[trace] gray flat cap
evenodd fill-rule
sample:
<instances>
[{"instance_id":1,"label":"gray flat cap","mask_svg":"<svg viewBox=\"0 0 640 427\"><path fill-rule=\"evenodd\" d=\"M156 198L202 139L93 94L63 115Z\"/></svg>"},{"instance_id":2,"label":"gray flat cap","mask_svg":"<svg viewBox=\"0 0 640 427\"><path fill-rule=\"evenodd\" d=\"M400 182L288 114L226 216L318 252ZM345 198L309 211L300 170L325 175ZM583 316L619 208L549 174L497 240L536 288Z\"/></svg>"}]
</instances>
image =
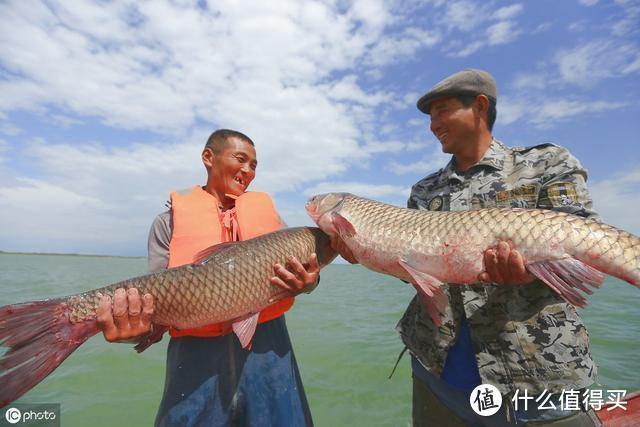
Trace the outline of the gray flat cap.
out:
<instances>
[{"instance_id":1,"label":"gray flat cap","mask_svg":"<svg viewBox=\"0 0 640 427\"><path fill-rule=\"evenodd\" d=\"M435 85L424 95L417 101L417 108L425 114L429 114L432 101L438 98L449 96L462 95L476 95L483 94L494 101L497 101L497 94L496 83L491 74L485 71L476 69L467 69L451 75Z\"/></svg>"}]
</instances>

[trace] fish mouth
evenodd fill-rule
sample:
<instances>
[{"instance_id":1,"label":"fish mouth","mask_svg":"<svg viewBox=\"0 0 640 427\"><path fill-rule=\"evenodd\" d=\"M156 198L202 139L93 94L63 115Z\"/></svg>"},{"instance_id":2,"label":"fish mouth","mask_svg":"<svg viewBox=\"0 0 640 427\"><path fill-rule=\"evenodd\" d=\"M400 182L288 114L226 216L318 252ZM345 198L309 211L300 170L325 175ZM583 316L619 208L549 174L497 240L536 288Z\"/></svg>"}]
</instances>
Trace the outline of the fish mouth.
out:
<instances>
[{"instance_id":1,"label":"fish mouth","mask_svg":"<svg viewBox=\"0 0 640 427\"><path fill-rule=\"evenodd\" d=\"M305 203L305 209L314 222L320 226L321 221L330 216L326 215L335 212L340 211L343 205L345 200L349 193L326 193L313 196Z\"/></svg>"}]
</instances>

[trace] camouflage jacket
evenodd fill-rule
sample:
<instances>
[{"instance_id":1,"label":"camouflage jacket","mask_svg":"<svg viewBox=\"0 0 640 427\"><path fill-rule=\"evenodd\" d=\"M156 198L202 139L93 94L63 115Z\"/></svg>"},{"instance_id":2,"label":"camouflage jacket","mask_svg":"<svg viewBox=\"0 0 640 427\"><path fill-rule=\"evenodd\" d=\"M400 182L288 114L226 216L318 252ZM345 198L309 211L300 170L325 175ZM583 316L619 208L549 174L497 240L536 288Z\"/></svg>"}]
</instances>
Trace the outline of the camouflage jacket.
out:
<instances>
[{"instance_id":1,"label":"camouflage jacket","mask_svg":"<svg viewBox=\"0 0 640 427\"><path fill-rule=\"evenodd\" d=\"M520 286L500 286L485 284L446 286L450 302L442 318L442 327L436 328L415 297L396 327L406 346L428 370L437 375L441 374L450 347L455 343L463 310L467 319L482 381L497 386L503 394L511 394L517 389L539 394L544 390L559 392L563 389L587 387L595 381L597 370L590 353L588 333L575 308L565 302L540 281ZM512 207L553 209L587 217L596 217L586 185L586 172L578 161L564 148L551 144L544 144L526 148L510 148L494 139L484 157L466 172L455 172L454 159L444 168L414 184L408 203L408 208L454 211L493 207Z\"/></svg>"}]
</instances>

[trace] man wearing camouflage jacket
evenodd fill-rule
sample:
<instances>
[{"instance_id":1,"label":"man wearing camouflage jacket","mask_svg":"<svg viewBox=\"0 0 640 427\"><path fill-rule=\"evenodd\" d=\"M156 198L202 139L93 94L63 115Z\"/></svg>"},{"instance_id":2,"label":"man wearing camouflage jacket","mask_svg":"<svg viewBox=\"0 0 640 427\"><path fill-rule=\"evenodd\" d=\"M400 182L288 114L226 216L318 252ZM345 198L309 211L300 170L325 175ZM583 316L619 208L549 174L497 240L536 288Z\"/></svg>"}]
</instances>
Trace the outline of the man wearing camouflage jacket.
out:
<instances>
[{"instance_id":1,"label":"man wearing camouflage jacket","mask_svg":"<svg viewBox=\"0 0 640 427\"><path fill-rule=\"evenodd\" d=\"M397 327L403 341L411 353L414 381L413 415L414 425L516 425L583 426L600 425L592 410L567 411L560 408L559 402L562 391L581 390L594 383L597 370L590 353L588 333L575 308L562 300L548 287L528 273L521 255L507 242L500 242L496 247L486 250L484 258L485 272L480 275L478 284L445 287L450 302L442 316L442 327L436 327L416 297L412 301ZM479 70L465 70L449 77L437 84L418 101L418 108L431 117L431 130L441 142L443 151L452 155L452 160L442 169L414 184L408 203L408 208L453 211L495 207L510 207L551 209L588 217L596 217L586 185L586 172L577 159L561 146L546 144L525 148L510 148L493 138L491 131L495 120L497 95L495 81L489 73ZM480 384L492 384L499 389L504 402L500 411L491 417L482 417L473 412L469 402L470 391ZM529 401L529 410L523 411L523 401L517 410L511 400L515 393L523 394L526 390L529 396L551 396L549 400L557 409L539 409L536 400Z\"/></svg>"}]
</instances>

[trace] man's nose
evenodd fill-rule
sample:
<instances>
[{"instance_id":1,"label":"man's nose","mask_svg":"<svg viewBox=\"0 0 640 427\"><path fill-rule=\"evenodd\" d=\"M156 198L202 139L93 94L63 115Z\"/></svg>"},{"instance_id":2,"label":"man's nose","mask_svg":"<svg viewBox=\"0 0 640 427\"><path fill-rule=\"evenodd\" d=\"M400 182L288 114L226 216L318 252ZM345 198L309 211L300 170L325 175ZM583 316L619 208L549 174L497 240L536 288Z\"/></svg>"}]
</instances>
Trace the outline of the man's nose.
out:
<instances>
[{"instance_id":1,"label":"man's nose","mask_svg":"<svg viewBox=\"0 0 640 427\"><path fill-rule=\"evenodd\" d=\"M430 125L430 129L432 133L437 135L440 128L440 124L439 120L432 118L431 117Z\"/></svg>"}]
</instances>

